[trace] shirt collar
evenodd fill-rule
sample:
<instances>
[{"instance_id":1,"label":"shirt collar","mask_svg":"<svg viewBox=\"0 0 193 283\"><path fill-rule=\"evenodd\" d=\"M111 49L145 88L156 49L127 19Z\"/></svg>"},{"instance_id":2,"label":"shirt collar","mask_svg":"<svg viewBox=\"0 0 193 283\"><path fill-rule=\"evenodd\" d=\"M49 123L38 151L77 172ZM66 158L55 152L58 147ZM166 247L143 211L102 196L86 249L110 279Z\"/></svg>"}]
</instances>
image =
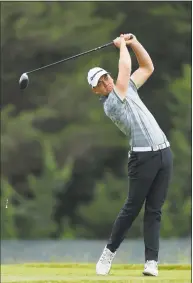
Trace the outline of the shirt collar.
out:
<instances>
[{"instance_id":1,"label":"shirt collar","mask_svg":"<svg viewBox=\"0 0 193 283\"><path fill-rule=\"evenodd\" d=\"M99 101L101 101L103 103L106 101L109 95L110 94L106 95L102 95L99 97Z\"/></svg>"}]
</instances>

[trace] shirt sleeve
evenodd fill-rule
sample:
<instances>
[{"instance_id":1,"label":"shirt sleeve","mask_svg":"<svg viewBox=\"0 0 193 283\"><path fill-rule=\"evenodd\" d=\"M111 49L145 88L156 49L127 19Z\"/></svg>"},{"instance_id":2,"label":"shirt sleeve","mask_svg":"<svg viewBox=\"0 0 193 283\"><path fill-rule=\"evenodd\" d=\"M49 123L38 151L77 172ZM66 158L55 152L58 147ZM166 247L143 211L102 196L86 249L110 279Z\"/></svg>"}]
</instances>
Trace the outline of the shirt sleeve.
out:
<instances>
[{"instance_id":1,"label":"shirt sleeve","mask_svg":"<svg viewBox=\"0 0 193 283\"><path fill-rule=\"evenodd\" d=\"M114 88L112 92L113 95L122 103L124 103L126 98L127 97L122 98L118 93L118 91Z\"/></svg>"},{"instance_id":2,"label":"shirt sleeve","mask_svg":"<svg viewBox=\"0 0 193 283\"><path fill-rule=\"evenodd\" d=\"M120 102L124 103L126 99L127 94L123 99L119 94L118 91L114 88L112 92L115 97L116 95L116 98L120 100ZM135 92L134 93L138 95L138 90L136 85L132 79L130 79L129 82L128 87L131 88L133 88L131 89Z\"/></svg>"},{"instance_id":3,"label":"shirt sleeve","mask_svg":"<svg viewBox=\"0 0 193 283\"><path fill-rule=\"evenodd\" d=\"M107 115L107 116L116 114L119 111L125 108L125 103L126 99L124 98L123 100L119 95L118 96L114 90L112 91L111 92L108 97L104 103L104 108L105 112Z\"/></svg>"},{"instance_id":4,"label":"shirt sleeve","mask_svg":"<svg viewBox=\"0 0 193 283\"><path fill-rule=\"evenodd\" d=\"M129 85L130 86L131 86L133 90L137 93L138 91L137 87L133 80L131 79L130 78Z\"/></svg>"},{"instance_id":5,"label":"shirt sleeve","mask_svg":"<svg viewBox=\"0 0 193 283\"><path fill-rule=\"evenodd\" d=\"M129 123L128 119L127 110L127 106L126 99L123 100L118 96L116 94L113 90L109 95L107 100L104 103L104 109L105 113L115 124L123 133L127 135L127 134L130 130L128 127L128 123Z\"/></svg>"}]
</instances>

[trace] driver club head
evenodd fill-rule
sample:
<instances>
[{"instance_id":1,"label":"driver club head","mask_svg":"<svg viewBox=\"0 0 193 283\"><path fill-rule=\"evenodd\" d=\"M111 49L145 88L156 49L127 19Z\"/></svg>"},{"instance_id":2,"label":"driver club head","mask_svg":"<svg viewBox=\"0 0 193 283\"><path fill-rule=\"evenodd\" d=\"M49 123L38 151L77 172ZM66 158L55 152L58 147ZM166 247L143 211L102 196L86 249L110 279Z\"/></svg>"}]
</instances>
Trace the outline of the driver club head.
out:
<instances>
[{"instance_id":1,"label":"driver club head","mask_svg":"<svg viewBox=\"0 0 193 283\"><path fill-rule=\"evenodd\" d=\"M27 87L29 83L29 79L27 74L25 73L24 72L21 76L19 81L20 89L24 89L27 88Z\"/></svg>"}]
</instances>

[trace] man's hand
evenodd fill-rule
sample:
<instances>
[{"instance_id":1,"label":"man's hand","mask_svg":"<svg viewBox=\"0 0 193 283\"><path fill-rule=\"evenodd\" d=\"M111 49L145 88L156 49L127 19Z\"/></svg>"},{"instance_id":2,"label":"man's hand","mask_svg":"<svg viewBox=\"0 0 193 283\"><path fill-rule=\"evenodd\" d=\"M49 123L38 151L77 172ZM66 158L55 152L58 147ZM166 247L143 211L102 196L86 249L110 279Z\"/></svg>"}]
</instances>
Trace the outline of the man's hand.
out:
<instances>
[{"instance_id":1,"label":"man's hand","mask_svg":"<svg viewBox=\"0 0 193 283\"><path fill-rule=\"evenodd\" d=\"M120 48L121 45L126 45L126 40L125 42L124 36L122 33L119 38L118 36L114 41L113 39L114 45L118 48Z\"/></svg>"},{"instance_id":2,"label":"man's hand","mask_svg":"<svg viewBox=\"0 0 193 283\"><path fill-rule=\"evenodd\" d=\"M127 44L128 46L132 44L133 42L137 41L137 40L136 36L130 33L128 34L124 34L124 38L126 42L126 46Z\"/></svg>"},{"instance_id":3,"label":"man's hand","mask_svg":"<svg viewBox=\"0 0 193 283\"><path fill-rule=\"evenodd\" d=\"M114 40L113 41L114 45L118 48L120 48L121 40L121 39L122 38L118 37Z\"/></svg>"},{"instance_id":4,"label":"man's hand","mask_svg":"<svg viewBox=\"0 0 193 283\"><path fill-rule=\"evenodd\" d=\"M124 34L122 35L121 33L121 36L116 38L117 39L113 40L114 44L117 48L120 48L121 42L121 38L124 38L126 45L128 45L128 46L134 42L135 41L137 41L136 37L132 34L130 33L128 34Z\"/></svg>"}]
</instances>

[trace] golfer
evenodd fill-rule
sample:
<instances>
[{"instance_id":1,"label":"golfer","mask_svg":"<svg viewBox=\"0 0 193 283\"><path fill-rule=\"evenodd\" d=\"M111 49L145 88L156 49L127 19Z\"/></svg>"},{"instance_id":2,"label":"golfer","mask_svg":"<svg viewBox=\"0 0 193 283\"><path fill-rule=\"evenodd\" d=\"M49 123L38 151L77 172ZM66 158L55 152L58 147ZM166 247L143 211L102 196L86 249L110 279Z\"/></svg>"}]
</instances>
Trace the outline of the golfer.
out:
<instances>
[{"instance_id":1,"label":"golfer","mask_svg":"<svg viewBox=\"0 0 193 283\"><path fill-rule=\"evenodd\" d=\"M128 154L128 164L129 192L126 200L114 223L110 237L96 266L96 273L102 275L106 275L110 272L111 265L117 250L124 239L126 233L136 218L145 202L144 223L145 264L143 275L158 276L158 258L161 215L161 210L165 200L172 173L172 155L169 142L153 116L149 111L141 100L138 94L138 89L144 84L154 71L154 67L151 59L147 52L133 34L126 34L114 39L114 45L120 49L118 68L118 75L116 83L106 70L96 67L90 70L87 78L93 92L101 97L105 113L127 137L130 145L130 150ZM127 46L130 46L136 56L139 66L137 70L131 74L132 65L130 55Z\"/></svg>"}]
</instances>

